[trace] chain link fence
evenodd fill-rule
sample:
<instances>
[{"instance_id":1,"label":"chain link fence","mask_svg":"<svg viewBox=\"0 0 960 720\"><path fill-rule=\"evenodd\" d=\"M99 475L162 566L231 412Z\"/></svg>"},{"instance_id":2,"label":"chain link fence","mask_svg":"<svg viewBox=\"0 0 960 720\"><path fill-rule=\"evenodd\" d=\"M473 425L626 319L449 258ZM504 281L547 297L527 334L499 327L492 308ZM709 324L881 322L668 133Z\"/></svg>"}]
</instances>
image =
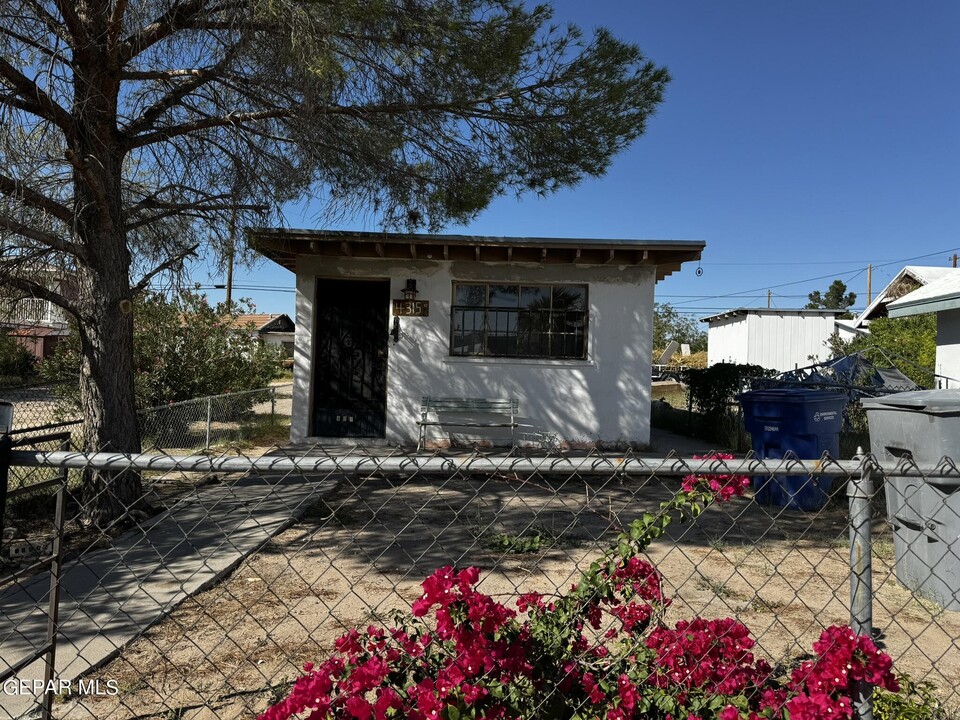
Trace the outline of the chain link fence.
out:
<instances>
[{"instance_id":1,"label":"chain link fence","mask_svg":"<svg viewBox=\"0 0 960 720\"><path fill-rule=\"evenodd\" d=\"M65 382L36 382L14 386L0 387L0 400L12 403L15 407L13 432L27 432L37 429L47 429L60 424L68 426L79 421L75 413L64 410L60 405L58 389Z\"/></svg>"},{"instance_id":2,"label":"chain link fence","mask_svg":"<svg viewBox=\"0 0 960 720\"><path fill-rule=\"evenodd\" d=\"M139 414L142 447L147 450L173 453L234 451L256 456L288 441L292 403L292 383L285 383L264 388L205 397L143 410ZM15 439L33 438L40 432L45 438L56 432L57 441L36 442L39 449L52 449L51 442L58 442L63 432L76 448L82 444L80 420L65 416L58 398L56 383L0 390L0 398L14 404L12 435ZM12 467L9 472L9 488L21 492L17 505L24 509L52 502L50 494L42 490L43 484L57 473L49 467ZM75 470L69 474L71 484L78 486L82 479L81 471ZM38 486L35 499L29 487Z\"/></svg>"},{"instance_id":3,"label":"chain link fence","mask_svg":"<svg viewBox=\"0 0 960 720\"><path fill-rule=\"evenodd\" d=\"M140 415L140 427L143 447L173 451L218 449L231 444L246 443L248 448L254 443L271 446L285 441L289 434L289 425L292 406L292 383L258 389L217 395L173 403L143 411Z\"/></svg>"},{"instance_id":4,"label":"chain link fence","mask_svg":"<svg viewBox=\"0 0 960 720\"><path fill-rule=\"evenodd\" d=\"M175 451L209 449L233 443L253 442L262 438L268 446L277 444L288 429L292 405L292 382L261 388L209 396L146 409L139 413L142 447ZM74 428L79 431L80 419L73 413L64 409L59 399L57 387L63 383L43 383L18 387L0 388L0 399L14 404L14 423L11 431L17 434Z\"/></svg>"},{"instance_id":5,"label":"chain link fence","mask_svg":"<svg viewBox=\"0 0 960 720\"><path fill-rule=\"evenodd\" d=\"M425 596L423 581L441 568L479 568L477 591L526 618L518 603L562 602L626 547L654 569L665 600L642 622L611 602L571 653L594 668L621 650L628 620L637 656L660 651L655 641L694 618L731 619L748 627L756 644L740 648L771 667L769 682L786 688L790 671L817 656L811 649L827 627L850 624L893 658L893 667L927 715L893 713L889 693L859 687L857 716L900 717L960 718L960 497L960 472L950 461L933 468L855 461L721 460L590 453L415 454L408 450L318 447L297 456L278 448L263 456L80 453L58 450L63 440L45 438L9 449L11 479L21 470L43 468L53 482L24 507L10 494L5 507L0 555L0 718L42 715L59 718L253 718L286 696L306 663L320 663L341 651L352 629L391 628ZM575 686L540 697L534 717L593 717L582 675ZM504 657L464 685L489 693L469 705L449 706L436 717L493 717L495 677L507 665ZM117 522L91 521L103 499L83 477L100 473L119 477L99 492L135 500L130 516ZM634 680L642 693L702 692L689 683L696 661L679 673ZM721 498L696 511L682 491L709 487ZM622 689L614 717L668 717L663 707L625 710ZM808 513L789 508L794 495L813 492L822 506ZM329 717L380 717L340 705L330 709ZM698 716L726 720L721 707L705 707ZM608 695L617 693L617 676L602 679ZM646 548L634 541L659 527ZM143 492L128 493L134 470ZM617 561L612 577L635 564ZM55 628L55 654L50 661L50 628ZM34 549L12 554L13 542ZM546 660L529 659L541 672ZM51 611L52 587L60 594Z\"/></svg>"}]
</instances>

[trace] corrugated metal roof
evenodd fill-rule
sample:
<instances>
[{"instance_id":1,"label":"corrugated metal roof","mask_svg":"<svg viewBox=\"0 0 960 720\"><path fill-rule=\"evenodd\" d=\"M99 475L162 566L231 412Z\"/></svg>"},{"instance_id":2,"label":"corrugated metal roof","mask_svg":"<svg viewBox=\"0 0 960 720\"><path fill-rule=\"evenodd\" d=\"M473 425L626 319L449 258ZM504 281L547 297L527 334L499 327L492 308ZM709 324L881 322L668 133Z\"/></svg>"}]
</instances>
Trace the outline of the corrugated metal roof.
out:
<instances>
[{"instance_id":1,"label":"corrugated metal roof","mask_svg":"<svg viewBox=\"0 0 960 720\"><path fill-rule=\"evenodd\" d=\"M925 284L927 284L956 272L956 268L940 266L906 266L904 269Z\"/></svg>"}]
</instances>

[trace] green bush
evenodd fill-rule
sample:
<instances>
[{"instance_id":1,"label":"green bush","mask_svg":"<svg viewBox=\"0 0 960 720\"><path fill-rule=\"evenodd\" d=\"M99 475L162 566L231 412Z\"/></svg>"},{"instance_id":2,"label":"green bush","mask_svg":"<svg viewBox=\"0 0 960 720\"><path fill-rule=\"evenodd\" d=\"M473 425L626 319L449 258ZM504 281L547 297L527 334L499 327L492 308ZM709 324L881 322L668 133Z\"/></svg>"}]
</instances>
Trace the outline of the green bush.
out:
<instances>
[{"instance_id":1,"label":"green bush","mask_svg":"<svg viewBox=\"0 0 960 720\"><path fill-rule=\"evenodd\" d=\"M874 689L874 717L878 720L951 720L954 715L948 714L934 692L934 686L928 682L915 682L905 673L898 677L901 689L897 694L881 688Z\"/></svg>"},{"instance_id":2,"label":"green bush","mask_svg":"<svg viewBox=\"0 0 960 720\"><path fill-rule=\"evenodd\" d=\"M744 446L745 440L741 416L736 405L736 396L748 388L749 379L774 376L776 372L757 365L728 363L718 363L704 369L692 369L687 372L686 380L694 408L699 415L695 434L707 441L721 442L728 446L738 448Z\"/></svg>"},{"instance_id":3,"label":"green bush","mask_svg":"<svg viewBox=\"0 0 960 720\"><path fill-rule=\"evenodd\" d=\"M7 378L15 378L22 382L36 374L36 361L33 354L13 338L0 332L0 377Z\"/></svg>"},{"instance_id":4,"label":"green bush","mask_svg":"<svg viewBox=\"0 0 960 720\"><path fill-rule=\"evenodd\" d=\"M140 408L154 407L201 397L263 388L282 373L283 348L263 343L247 330L239 330L234 327L235 318L253 309L247 301L235 302L229 310L222 305L211 306L203 295L188 290L172 302L157 294L143 295L134 305L134 359L136 400ZM80 365L78 333L73 333L68 341L61 342L55 355L43 364L43 374L53 377L78 377ZM230 406L230 415L242 415L257 399L251 394L244 397L237 407ZM78 385L69 384L64 394L64 401L71 405L79 405Z\"/></svg>"},{"instance_id":5,"label":"green bush","mask_svg":"<svg viewBox=\"0 0 960 720\"><path fill-rule=\"evenodd\" d=\"M709 417L719 417L726 413L730 405L734 403L737 395L747 389L749 380L755 378L772 377L777 371L768 370L758 365L730 363L718 363L703 369L691 369L686 376L690 395L696 409Z\"/></svg>"}]
</instances>

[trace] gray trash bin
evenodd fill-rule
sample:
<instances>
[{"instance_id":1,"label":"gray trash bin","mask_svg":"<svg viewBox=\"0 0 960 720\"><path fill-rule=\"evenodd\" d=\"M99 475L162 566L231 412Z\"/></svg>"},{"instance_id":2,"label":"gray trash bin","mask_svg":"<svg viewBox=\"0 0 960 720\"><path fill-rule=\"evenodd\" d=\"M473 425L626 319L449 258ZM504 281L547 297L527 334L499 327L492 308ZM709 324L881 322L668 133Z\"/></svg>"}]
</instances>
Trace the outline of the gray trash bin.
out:
<instances>
[{"instance_id":1,"label":"gray trash bin","mask_svg":"<svg viewBox=\"0 0 960 720\"><path fill-rule=\"evenodd\" d=\"M888 519L893 526L896 573L899 582L950 610L960 610L960 488L953 482L941 482L919 478L891 477L885 482ZM905 392L861 401L868 415L872 453L880 461L893 461L908 456L921 465L935 466L945 456L960 462L960 389Z\"/></svg>"}]
</instances>

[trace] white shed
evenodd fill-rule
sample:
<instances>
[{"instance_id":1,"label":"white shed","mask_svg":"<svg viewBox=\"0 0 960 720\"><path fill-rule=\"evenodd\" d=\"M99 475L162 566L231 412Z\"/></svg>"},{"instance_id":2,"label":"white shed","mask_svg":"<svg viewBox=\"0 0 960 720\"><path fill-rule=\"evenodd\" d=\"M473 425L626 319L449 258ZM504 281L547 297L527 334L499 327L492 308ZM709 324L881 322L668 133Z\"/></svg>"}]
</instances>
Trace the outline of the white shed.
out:
<instances>
[{"instance_id":1,"label":"white shed","mask_svg":"<svg viewBox=\"0 0 960 720\"><path fill-rule=\"evenodd\" d=\"M724 362L758 365L783 372L806 366L828 358L827 341L838 328L836 316L842 314L843 310L825 309L771 309L739 308L701 319L708 324L708 365Z\"/></svg>"},{"instance_id":2,"label":"white shed","mask_svg":"<svg viewBox=\"0 0 960 720\"><path fill-rule=\"evenodd\" d=\"M398 444L417 442L422 397L518 399L523 424L552 433L571 447L602 443L649 443L654 282L701 256L703 241L598 240L563 238L519 238L264 229L249 232L253 247L296 274L296 329L291 437L297 443L349 438Z\"/></svg>"},{"instance_id":3,"label":"white shed","mask_svg":"<svg viewBox=\"0 0 960 720\"><path fill-rule=\"evenodd\" d=\"M935 370L939 387L946 388L960 388L960 269L950 268L948 273L933 281L903 296L887 305L888 316L894 318L935 312L937 328Z\"/></svg>"}]
</instances>

